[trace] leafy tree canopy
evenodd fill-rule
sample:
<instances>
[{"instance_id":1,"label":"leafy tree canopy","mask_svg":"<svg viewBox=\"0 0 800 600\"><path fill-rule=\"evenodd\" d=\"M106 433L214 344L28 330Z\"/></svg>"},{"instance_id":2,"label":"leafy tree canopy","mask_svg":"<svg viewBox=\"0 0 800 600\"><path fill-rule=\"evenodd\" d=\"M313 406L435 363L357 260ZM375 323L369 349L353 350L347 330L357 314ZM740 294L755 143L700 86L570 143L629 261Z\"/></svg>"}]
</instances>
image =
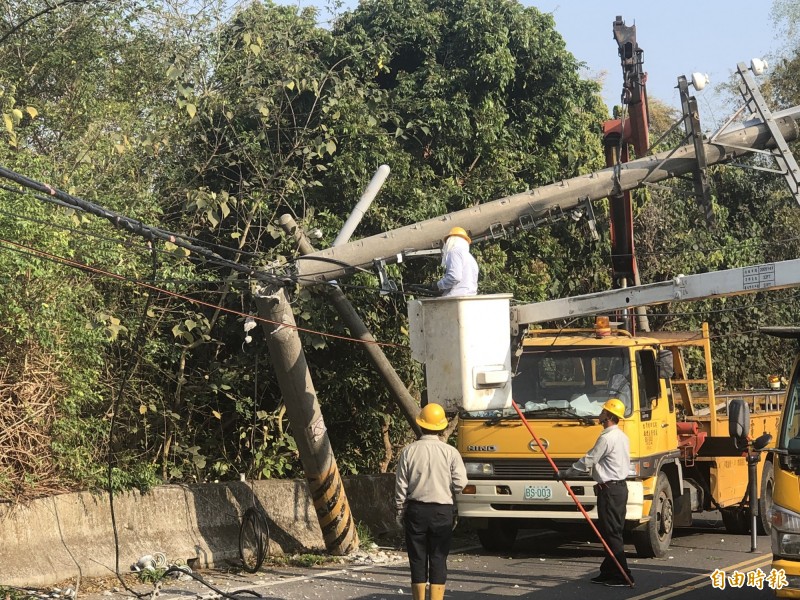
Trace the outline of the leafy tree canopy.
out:
<instances>
[{"instance_id":1,"label":"leafy tree canopy","mask_svg":"<svg viewBox=\"0 0 800 600\"><path fill-rule=\"evenodd\" d=\"M365 0L324 29L316 12L256 1L231 10L221 2L66 0L0 0L0 110L4 123L0 164L121 212L188 236L231 261L289 269L298 249L275 225L276 217L291 213L307 231L320 230L317 246L329 245L379 164L388 164L393 172L356 233L366 236L603 168L600 125L608 116L596 82L583 80L550 16L511 0ZM16 395L30 379L24 365L46 365L35 398L48 418L31 421L12 393L0 397L14 419L3 427L50 450L38 468L25 462L28 451L1 452L0 495L12 496L68 487L151 485L158 481L191 481L238 476L273 477L301 475L291 429L260 330L244 331L245 316L253 312L252 286L220 263L195 257L172 244L152 243L111 230L106 222L7 188L0 190L6 210L0 214L1 263L7 279L0 308L0 354ZM635 230L643 281L797 256L797 209L778 180L766 173L716 166L711 172L717 227L708 228L684 181L634 193ZM383 387L353 343L312 333L350 334L323 298L299 287L291 295L329 432L344 473L387 470L409 433ZM482 293L509 292L524 303L606 289L611 286L606 206L602 201L595 206L601 238L593 242L583 221L557 220L526 234L478 245ZM691 328L708 318L719 340L715 373L728 385L756 385L765 373L788 369L779 344L754 353L752 338L733 335L764 323L796 321L795 303L745 297L699 304L690 315L671 305L654 310L652 324L659 328ZM379 295L374 275L361 274L340 283L377 339L394 344L385 350L413 394L421 390L421 370L408 356L404 294ZM796 43L765 89L780 107L798 102ZM401 288L436 276L435 261L416 261L388 269ZM652 102L654 140L679 117ZM797 21L791 3L776 2L787 24ZM76 270L58 257L91 266ZM664 145L681 141L674 133Z\"/></svg>"}]
</instances>

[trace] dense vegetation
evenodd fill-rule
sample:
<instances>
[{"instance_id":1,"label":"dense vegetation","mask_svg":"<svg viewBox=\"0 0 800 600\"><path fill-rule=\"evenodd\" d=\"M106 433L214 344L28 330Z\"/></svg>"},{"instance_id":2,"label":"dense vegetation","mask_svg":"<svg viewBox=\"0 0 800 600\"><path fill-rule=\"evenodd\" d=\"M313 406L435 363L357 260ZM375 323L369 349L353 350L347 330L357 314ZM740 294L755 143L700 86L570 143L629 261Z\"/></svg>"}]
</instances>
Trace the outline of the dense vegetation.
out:
<instances>
[{"instance_id":1,"label":"dense vegetation","mask_svg":"<svg viewBox=\"0 0 800 600\"><path fill-rule=\"evenodd\" d=\"M253 283L229 266L231 261L290 274L297 250L275 224L277 216L291 213L306 230L320 229L319 247L330 244L378 165L389 164L393 173L356 233L365 236L602 168L599 126L608 116L596 82L584 80L549 16L510 0L369 0L322 28L315 12L256 1L235 8L175 0L0 0L0 107L4 122L0 165L128 216L187 236L230 262L205 260L176 246L116 230L107 221L63 206L6 182L0 189L0 370L0 497L21 498L74 488L150 486L162 482L299 476L302 471L261 330L243 331L245 315L254 314ZM635 226L643 282L797 256L800 213L780 178L756 170L713 168L715 226L709 229L683 181L635 193ZM345 474L391 469L395 449L408 440L409 430L360 351L351 341L304 331L303 340L339 467ZM526 302L607 289L611 286L607 206L597 203L601 239L592 241L584 222L565 221L477 247L484 293L507 292ZM762 386L768 373L788 372L788 347L750 335L761 324L796 323L795 291L656 309L650 323L657 329L694 328L707 319L717 340L716 374L723 387ZM380 295L375 276L360 274L340 283L386 351L413 394L421 390L420 368L408 357L404 293ZM292 284L289 290L299 325L314 332L348 335L324 297ZM776 108L799 103L800 56L789 52L767 87ZM437 264L423 261L391 269L402 287L431 279ZM678 117L653 100L653 140ZM789 48L794 48L792 3L776 3Z\"/></svg>"}]
</instances>

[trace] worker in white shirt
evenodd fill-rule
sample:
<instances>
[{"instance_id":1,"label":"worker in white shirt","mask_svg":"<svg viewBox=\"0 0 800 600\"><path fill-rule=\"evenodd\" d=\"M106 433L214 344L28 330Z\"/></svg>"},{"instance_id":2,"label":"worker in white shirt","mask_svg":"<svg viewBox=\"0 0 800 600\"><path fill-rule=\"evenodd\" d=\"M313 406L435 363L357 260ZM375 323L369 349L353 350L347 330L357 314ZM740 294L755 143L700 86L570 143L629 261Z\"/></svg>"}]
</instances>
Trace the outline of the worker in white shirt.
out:
<instances>
[{"instance_id":1,"label":"worker in white shirt","mask_svg":"<svg viewBox=\"0 0 800 600\"><path fill-rule=\"evenodd\" d=\"M443 277L430 285L430 290L435 294L443 296L468 296L477 294L477 288L479 269L476 261L470 252L471 239L465 230L458 226L452 228L444 239L444 243L442 251L442 264L446 270Z\"/></svg>"},{"instance_id":2,"label":"worker in white shirt","mask_svg":"<svg viewBox=\"0 0 800 600\"><path fill-rule=\"evenodd\" d=\"M413 600L425 600L426 583L430 581L430 600L443 600L447 575L447 559L450 550L454 517L454 495L460 492L467 480L466 471L462 458L455 448L440 439L438 434L446 428L448 423L444 410L439 404L429 403L423 407L416 421L422 431L422 436L402 450L398 463L396 474L395 503L398 520L404 526L406 546L410 566Z\"/></svg>"},{"instance_id":3,"label":"worker in white shirt","mask_svg":"<svg viewBox=\"0 0 800 600\"><path fill-rule=\"evenodd\" d=\"M614 557L606 556L600 567L600 575L591 578L591 582L611 586L628 586L634 582L625 556L623 538L628 491L626 482L630 467L630 446L628 437L618 426L619 421L624 418L625 406L619 398L612 398L605 403L599 417L599 422L604 428L594 445L587 454L568 469L559 471L557 478L561 480L584 476L591 471L591 475L595 482L594 490L597 497L597 507L599 530ZM614 558L626 573L630 582L626 581L615 563Z\"/></svg>"}]
</instances>

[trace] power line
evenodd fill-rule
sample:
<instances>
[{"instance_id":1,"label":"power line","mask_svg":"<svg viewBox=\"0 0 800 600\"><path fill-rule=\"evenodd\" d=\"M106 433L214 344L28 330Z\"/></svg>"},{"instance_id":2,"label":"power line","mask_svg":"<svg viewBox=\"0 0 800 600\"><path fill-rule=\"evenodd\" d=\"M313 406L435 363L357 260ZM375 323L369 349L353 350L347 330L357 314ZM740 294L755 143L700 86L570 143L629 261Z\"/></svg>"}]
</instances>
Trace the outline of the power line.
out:
<instances>
[{"instance_id":1,"label":"power line","mask_svg":"<svg viewBox=\"0 0 800 600\"><path fill-rule=\"evenodd\" d=\"M199 243L243 256L247 256L257 258L259 254L211 242L184 234L175 234L187 240ZM31 193L32 197L38 200L74 210L86 212L81 208L41 194ZM23 189L15 188L5 185L0 184L1 189L24 196L27 192ZM74 229L75 232L81 233L81 230ZM90 234L99 237L103 237L96 234ZM21 218L34 218L21 216ZM168 253L165 251L158 251L164 253ZM104 238L111 240L114 238Z\"/></svg>"},{"instance_id":2,"label":"power line","mask_svg":"<svg viewBox=\"0 0 800 600\"><path fill-rule=\"evenodd\" d=\"M126 240L102 235L97 233L59 224L49 220L41 219L27 215L17 214L6 211L0 210L0 214L13 218L27 221L76 234L94 238L130 248L144 252L150 252L149 248L141 244L133 244ZM165 283L201 284L206 283L225 283L229 280L196 280L164 279L158 281ZM342 283L334 283L326 281L315 283L344 288L377 291L373 287ZM248 256L258 256L254 253L232 249L217 244L209 243L210 245L229 250ZM24 191L0 184L0 189L24 195ZM295 276L286 276L284 283L291 282L300 283L303 278ZM338 260L325 258L321 260L344 266L349 266L348 264ZM37 194L31 194L35 198L47 202L52 202L51 198ZM358 272L374 275L370 270L360 267L355 267ZM59 201L55 204L66 208L75 209L77 208ZM154 251L158 253L172 256L171 252L156 248ZM411 293L397 292L391 292L397 294L411 295ZM187 237L195 241L196 238ZM304 258L299 256L295 260Z\"/></svg>"},{"instance_id":3,"label":"power line","mask_svg":"<svg viewBox=\"0 0 800 600\"><path fill-rule=\"evenodd\" d=\"M118 274L96 267L0 238L0 249L4 243L13 248L7 248L37 258L48 260L85 271L94 273L136 285L175 298L180 299L195 305L203 306L245 318L252 318L258 322L287 327L310 334L362 344L375 344L381 346L392 347L409 350L408 346L387 342L369 341L320 331L289 324L276 322L259 316L246 313L197 299L165 289L143 281L134 280ZM653 316L680 316L712 314L730 312L739 312L786 301L784 300L774 300L747 306L705 311L654 314ZM725 335L744 335L750 332L732 332ZM794 296L800 296L800 292L796 292Z\"/></svg>"},{"instance_id":4,"label":"power line","mask_svg":"<svg viewBox=\"0 0 800 600\"><path fill-rule=\"evenodd\" d=\"M251 318L259 322L293 329L305 333L362 344L374 344L380 346L408 349L408 347L398 344L359 339L341 335L329 333L280 322L273 321L265 318L211 303L174 292L168 290L143 281L137 281L109 271L21 244L0 238L0 249L3 243L13 247L15 251L89 272L105 276L172 297L181 299L187 302L245 318Z\"/></svg>"},{"instance_id":5,"label":"power line","mask_svg":"<svg viewBox=\"0 0 800 600\"><path fill-rule=\"evenodd\" d=\"M0 166L0 176L29 189L48 194L32 194L41 201L53 202L60 206L80 210L108 220L117 228L129 231L152 241L161 240L174 244L207 259L208 261L244 274L255 280L264 280L281 285L299 282L299 278L286 276L282 277L256 270L250 266L228 260L205 248L186 241L187 239L198 241L193 238L149 226L139 221L109 210ZM96 272L121 279L145 287L150 287L150 284L130 279L86 265L72 261L75 267ZM27 218L33 221L63 228L76 233L91 235L117 243L122 242L113 239L19 215L12 215L19 218ZM341 337L364 343L363 341L301 328L297 327L298 330L325 336ZM220 248L250 256L254 254L214 244L210 244ZM4 186L0 187L8 191L22 194L24 191ZM54 259L70 265L70 260L53 255ZM42 257L47 254L34 249L29 249L36 256ZM705 311L692 313L671 313L675 315L702 314L710 314ZM177 297L182 296L159 288L152 288ZM203 304L207 304L198 300L182 297L188 301ZM349 266L340 261L329 259L334 264ZM709 250L693 249L681 252L701 252ZM360 267L353 269L372 274L369 270ZM784 242L799 239L798 236L785 239ZM296 257L295 262L300 259L312 257ZM362 286L346 286L355 289ZM643 255L655 255L656 253L646 253ZM20 248L26 248L21 245L16 245ZM5 242L14 245L12 241Z\"/></svg>"},{"instance_id":6,"label":"power line","mask_svg":"<svg viewBox=\"0 0 800 600\"><path fill-rule=\"evenodd\" d=\"M75 208L105 219L117 228L129 231L151 241L158 240L164 241L193 252L211 262L245 274L254 279L282 285L286 283L287 279L276 275L257 270L249 266L226 259L218 254L207 249L187 241L185 236L150 226L138 220L120 214L62 191L0 166L0 177L13 181L25 187L47 195L47 201L57 200L60 204Z\"/></svg>"},{"instance_id":7,"label":"power line","mask_svg":"<svg viewBox=\"0 0 800 600\"><path fill-rule=\"evenodd\" d=\"M26 188L48 194L32 194L36 199L67 208L79 210L109 220L114 226L151 240L156 239L172 243L202 257L211 262L245 274L252 279L264 280L281 285L289 283L302 283L301 278L296 275L286 275L280 276L255 269L250 266L226 259L203 246L208 246L254 258L257 254L201 240L182 234L178 234L147 225L140 221L117 213L0 166L0 176L17 183ZM710 248L677 250L670 252L647 252L639 253L640 257L653 256L671 256L693 252L703 252L743 246L749 242L743 242L733 246L729 245ZM11 215L18 218L22 218L85 235L89 235L117 243L123 242L95 234L20 215ZM340 266L350 267L351 265L336 260L317 257L296 257L290 264L294 264L299 260L324 260ZM800 235L770 242L769 245L782 244L800 239ZM0 185L0 189L15 193L24 194L23 190ZM356 271L373 274L370 270L359 267L351 267ZM611 255L602 253L603 258L608 259ZM767 246L767 242L761 241L759 246ZM359 286L346 286L355 289ZM204 243L201 247L196 243ZM164 254L169 252L158 250ZM0 210L4 214L10 214Z\"/></svg>"}]
</instances>

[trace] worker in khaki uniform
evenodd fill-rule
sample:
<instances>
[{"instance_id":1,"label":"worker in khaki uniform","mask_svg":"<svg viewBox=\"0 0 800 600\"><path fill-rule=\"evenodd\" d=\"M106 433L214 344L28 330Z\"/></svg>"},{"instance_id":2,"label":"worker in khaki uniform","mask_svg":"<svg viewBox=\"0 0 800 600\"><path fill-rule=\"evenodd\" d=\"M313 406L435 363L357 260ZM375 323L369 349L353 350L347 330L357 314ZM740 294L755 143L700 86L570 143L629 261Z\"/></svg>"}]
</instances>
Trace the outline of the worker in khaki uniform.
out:
<instances>
[{"instance_id":1,"label":"worker in khaki uniform","mask_svg":"<svg viewBox=\"0 0 800 600\"><path fill-rule=\"evenodd\" d=\"M443 600L447 575L447 559L451 545L454 514L454 494L459 493L467 481L466 470L462 459L456 449L440 439L438 433L447 428L447 419L442 406L430 402L421 411L416 420L422 431L422 436L402 450L398 463L396 475L395 502L398 519L404 526L406 546L410 565L413 600L425 600L426 582L430 582L430 600Z\"/></svg>"},{"instance_id":2,"label":"worker in khaki uniform","mask_svg":"<svg viewBox=\"0 0 800 600\"><path fill-rule=\"evenodd\" d=\"M624 418L625 405L619 398L612 398L605 403L599 417L599 422L604 428L593 447L587 454L568 469L559 471L558 479L562 480L582 476L591 471L591 475L595 482L594 490L597 497L597 508L599 529L613 556L626 573L631 583L634 581L628 566L624 550L623 535L628 494L626 481L630 468L630 450L628 437L618 426L619 421ZM629 586L611 556L606 556L600 567L600 574L591 579L592 583L603 584L609 586Z\"/></svg>"}]
</instances>

